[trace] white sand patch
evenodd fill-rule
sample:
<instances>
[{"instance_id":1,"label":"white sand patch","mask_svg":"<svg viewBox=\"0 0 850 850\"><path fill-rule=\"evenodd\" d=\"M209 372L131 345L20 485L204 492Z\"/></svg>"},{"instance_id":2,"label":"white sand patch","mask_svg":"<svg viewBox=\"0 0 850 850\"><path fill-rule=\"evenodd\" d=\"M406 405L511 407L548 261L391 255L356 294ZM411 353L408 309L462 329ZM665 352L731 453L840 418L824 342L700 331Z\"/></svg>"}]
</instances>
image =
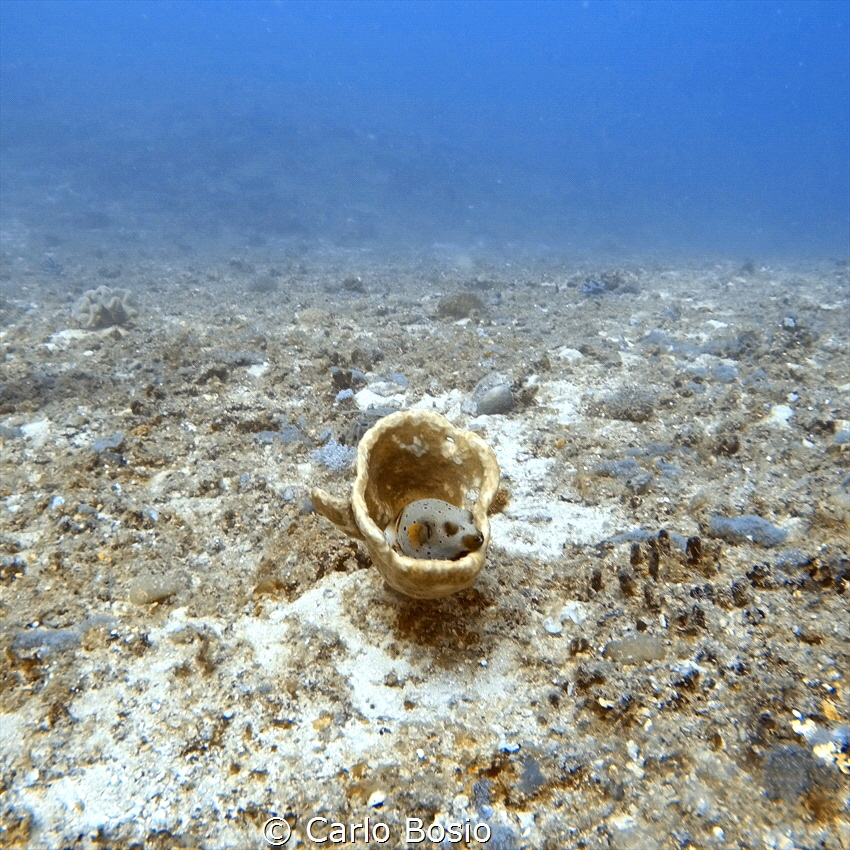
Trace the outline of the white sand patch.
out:
<instances>
[{"instance_id":1,"label":"white sand patch","mask_svg":"<svg viewBox=\"0 0 850 850\"><path fill-rule=\"evenodd\" d=\"M426 394L417 402L410 406L411 410L432 410L442 414L450 421L456 424L458 419L463 415L461 407L466 397L460 390L454 389L446 393L435 396Z\"/></svg>"},{"instance_id":2,"label":"white sand patch","mask_svg":"<svg viewBox=\"0 0 850 850\"><path fill-rule=\"evenodd\" d=\"M542 385L538 393L539 401L558 410L555 420L558 424L566 425L577 424L581 418L579 410L580 401L583 393L582 389L577 385L567 381L552 381Z\"/></svg>"},{"instance_id":3,"label":"white sand patch","mask_svg":"<svg viewBox=\"0 0 850 850\"><path fill-rule=\"evenodd\" d=\"M406 397L403 393L390 393L385 395L381 395L369 388L365 388L355 393L354 398L359 409L364 411L378 407L384 407L401 408L404 404Z\"/></svg>"},{"instance_id":4,"label":"white sand patch","mask_svg":"<svg viewBox=\"0 0 850 850\"><path fill-rule=\"evenodd\" d=\"M48 419L40 419L20 426L20 430L24 437L32 442L34 446L39 447L44 443L49 435L51 423Z\"/></svg>"},{"instance_id":5,"label":"white sand patch","mask_svg":"<svg viewBox=\"0 0 850 850\"><path fill-rule=\"evenodd\" d=\"M526 442L528 427L526 423L500 416L488 416L475 419L475 424L486 424L487 440L497 455L505 485L510 489L510 503L503 513L492 517L492 546L509 554L529 556L552 560L560 557L565 544L593 545L613 533L624 521L614 509L600 506L592 507L583 506L575 493L565 491L557 492L551 473L554 460L534 457ZM547 385L545 395L548 404L559 409L556 421L562 424L578 421L579 389L567 382L554 382Z\"/></svg>"},{"instance_id":6,"label":"white sand patch","mask_svg":"<svg viewBox=\"0 0 850 850\"><path fill-rule=\"evenodd\" d=\"M774 427L785 428L790 428L789 420L795 413L794 409L786 405L773 405L770 414L763 420L763 424Z\"/></svg>"}]
</instances>

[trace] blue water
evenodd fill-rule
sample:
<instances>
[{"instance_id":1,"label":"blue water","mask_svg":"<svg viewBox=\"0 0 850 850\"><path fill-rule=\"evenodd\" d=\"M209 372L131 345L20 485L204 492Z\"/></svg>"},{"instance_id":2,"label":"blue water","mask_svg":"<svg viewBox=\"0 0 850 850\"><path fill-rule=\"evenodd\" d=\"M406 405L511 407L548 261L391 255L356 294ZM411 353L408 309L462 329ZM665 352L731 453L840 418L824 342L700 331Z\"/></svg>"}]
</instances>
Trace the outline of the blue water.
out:
<instances>
[{"instance_id":1,"label":"blue water","mask_svg":"<svg viewBox=\"0 0 850 850\"><path fill-rule=\"evenodd\" d=\"M39 232L82 230L168 232L180 238L234 236L254 245L282 235L346 246L426 245L441 241L503 247L545 245L603 251L691 251L729 255L847 256L850 230L850 1L830 2L293 2L146 2L3 0L0 4L0 161L2 226L19 224Z\"/></svg>"}]
</instances>

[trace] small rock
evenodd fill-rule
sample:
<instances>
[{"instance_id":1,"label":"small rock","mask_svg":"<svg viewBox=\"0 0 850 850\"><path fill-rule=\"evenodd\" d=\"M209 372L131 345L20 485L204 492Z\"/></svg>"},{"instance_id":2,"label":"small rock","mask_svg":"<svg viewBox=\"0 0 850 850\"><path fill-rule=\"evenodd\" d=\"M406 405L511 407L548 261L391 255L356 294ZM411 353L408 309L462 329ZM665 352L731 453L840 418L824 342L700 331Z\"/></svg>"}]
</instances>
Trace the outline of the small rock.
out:
<instances>
[{"instance_id":1,"label":"small rock","mask_svg":"<svg viewBox=\"0 0 850 850\"><path fill-rule=\"evenodd\" d=\"M11 427L0 424L0 440L4 441L7 440L12 440L21 438L24 435L20 427Z\"/></svg>"},{"instance_id":2,"label":"small rock","mask_svg":"<svg viewBox=\"0 0 850 850\"><path fill-rule=\"evenodd\" d=\"M624 663L646 663L651 661L662 660L665 656L665 648L663 642L660 638L651 635L638 633L610 641L606 646L603 654L607 658Z\"/></svg>"},{"instance_id":3,"label":"small rock","mask_svg":"<svg viewBox=\"0 0 850 850\"><path fill-rule=\"evenodd\" d=\"M286 424L278 431L273 431L267 430L255 432L254 437L262 443L270 444L277 440L284 443L289 443L298 440L307 444L308 441L302 432L296 425Z\"/></svg>"},{"instance_id":4,"label":"small rock","mask_svg":"<svg viewBox=\"0 0 850 850\"><path fill-rule=\"evenodd\" d=\"M487 392L477 403L477 415L492 415L506 413L510 411L513 405L513 399L509 385L500 385Z\"/></svg>"},{"instance_id":5,"label":"small rock","mask_svg":"<svg viewBox=\"0 0 850 850\"><path fill-rule=\"evenodd\" d=\"M50 422L46 419L40 419L20 426L19 430L23 437L31 441L34 445L39 446L43 444L47 438L50 428Z\"/></svg>"},{"instance_id":6,"label":"small rock","mask_svg":"<svg viewBox=\"0 0 850 850\"><path fill-rule=\"evenodd\" d=\"M174 577L155 575L144 575L136 578L130 585L129 598L132 603L138 605L145 605L163 601L177 593L181 585Z\"/></svg>"},{"instance_id":7,"label":"small rock","mask_svg":"<svg viewBox=\"0 0 850 850\"><path fill-rule=\"evenodd\" d=\"M812 558L800 550L796 549L789 549L781 552L777 555L774 562L774 566L786 572L791 573L802 567L806 566L811 562Z\"/></svg>"},{"instance_id":8,"label":"small rock","mask_svg":"<svg viewBox=\"0 0 850 850\"><path fill-rule=\"evenodd\" d=\"M125 437L122 432L116 432L109 436L98 439L92 443L92 448L95 452L99 453L119 447Z\"/></svg>"},{"instance_id":9,"label":"small rock","mask_svg":"<svg viewBox=\"0 0 850 850\"><path fill-rule=\"evenodd\" d=\"M10 646L10 651L12 655L19 659L34 657L44 658L56 653L77 647L81 641L80 629L72 627L56 629L44 627L39 627L20 631L13 637Z\"/></svg>"},{"instance_id":10,"label":"small rock","mask_svg":"<svg viewBox=\"0 0 850 850\"><path fill-rule=\"evenodd\" d=\"M481 379L473 390L469 402L464 403L463 407L464 411L477 415L494 415L508 412L513 407L513 399L508 376L498 372L493 372Z\"/></svg>"},{"instance_id":11,"label":"small rock","mask_svg":"<svg viewBox=\"0 0 850 850\"><path fill-rule=\"evenodd\" d=\"M545 783L546 779L539 766L533 757L529 755L522 761L522 769L515 789L523 795L532 795L540 789Z\"/></svg>"},{"instance_id":12,"label":"small rock","mask_svg":"<svg viewBox=\"0 0 850 850\"><path fill-rule=\"evenodd\" d=\"M789 420L795 413L794 409L786 405L774 405L771 409L770 415L763 420L763 424L775 427L786 428L790 428Z\"/></svg>"},{"instance_id":13,"label":"small rock","mask_svg":"<svg viewBox=\"0 0 850 850\"><path fill-rule=\"evenodd\" d=\"M711 536L722 539L735 544L751 541L768 548L783 543L787 537L787 532L764 519L754 515L728 518L713 514L708 520L708 529Z\"/></svg>"},{"instance_id":14,"label":"small rock","mask_svg":"<svg viewBox=\"0 0 850 850\"><path fill-rule=\"evenodd\" d=\"M469 807L470 799L466 794L461 793L455 796L452 804L455 811L465 811Z\"/></svg>"},{"instance_id":15,"label":"small rock","mask_svg":"<svg viewBox=\"0 0 850 850\"><path fill-rule=\"evenodd\" d=\"M581 293L587 295L593 295L605 293L609 289L605 282L597 278L587 278L584 282L579 285L578 290Z\"/></svg>"},{"instance_id":16,"label":"small rock","mask_svg":"<svg viewBox=\"0 0 850 850\"><path fill-rule=\"evenodd\" d=\"M546 632L553 635L558 635L562 633L563 629L562 624L559 618L547 617L543 622L543 626Z\"/></svg>"},{"instance_id":17,"label":"small rock","mask_svg":"<svg viewBox=\"0 0 850 850\"><path fill-rule=\"evenodd\" d=\"M367 802L367 806L371 808L376 808L382 806L386 799L386 792L379 790L375 790L370 796Z\"/></svg>"},{"instance_id":18,"label":"small rock","mask_svg":"<svg viewBox=\"0 0 850 850\"><path fill-rule=\"evenodd\" d=\"M581 352L576 349L568 347L562 347L557 353L558 357L571 363L576 363L584 357Z\"/></svg>"},{"instance_id":19,"label":"small rock","mask_svg":"<svg viewBox=\"0 0 850 850\"><path fill-rule=\"evenodd\" d=\"M476 312L480 313L484 311L485 305L478 296L470 292L462 292L445 296L441 298L437 306L437 317L460 319L470 316L471 313Z\"/></svg>"}]
</instances>

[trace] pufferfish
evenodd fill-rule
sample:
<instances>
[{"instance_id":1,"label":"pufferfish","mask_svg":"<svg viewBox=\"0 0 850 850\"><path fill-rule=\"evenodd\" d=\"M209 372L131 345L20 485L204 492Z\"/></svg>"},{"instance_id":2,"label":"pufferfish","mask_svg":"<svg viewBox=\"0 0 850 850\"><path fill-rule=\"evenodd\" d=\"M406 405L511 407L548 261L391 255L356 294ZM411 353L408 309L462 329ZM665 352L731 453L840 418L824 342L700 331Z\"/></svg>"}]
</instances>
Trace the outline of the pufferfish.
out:
<instances>
[{"instance_id":1,"label":"pufferfish","mask_svg":"<svg viewBox=\"0 0 850 850\"><path fill-rule=\"evenodd\" d=\"M386 541L405 555L413 558L433 560L457 560L480 549L484 541L483 536L474 523L471 512L436 498L429 498L415 501L406 506L395 520L389 524L384 533Z\"/></svg>"}]
</instances>

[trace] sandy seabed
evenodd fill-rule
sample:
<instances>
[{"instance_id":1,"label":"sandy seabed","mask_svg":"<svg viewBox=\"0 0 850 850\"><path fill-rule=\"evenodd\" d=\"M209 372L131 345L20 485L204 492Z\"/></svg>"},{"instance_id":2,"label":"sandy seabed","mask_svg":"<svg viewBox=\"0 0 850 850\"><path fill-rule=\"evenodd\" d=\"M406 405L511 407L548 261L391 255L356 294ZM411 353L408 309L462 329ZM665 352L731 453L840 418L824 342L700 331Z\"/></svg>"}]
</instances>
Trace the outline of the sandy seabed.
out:
<instances>
[{"instance_id":1,"label":"sandy seabed","mask_svg":"<svg viewBox=\"0 0 850 850\"><path fill-rule=\"evenodd\" d=\"M44 251L13 226L3 238L0 412L0 846L40 848L262 848L264 823L284 818L293 833L286 847L330 846L335 822L349 845L515 848L850 848L850 555L850 271L845 260L761 266L758 262L594 261L543 252L491 258L449 244L400 256L281 243L230 250L132 244L91 234ZM499 457L506 502L494 525L487 567L472 589L435 602L409 600L386 587L363 550L310 509L310 487L349 492L352 446L371 420L364 410L431 408L484 437ZM138 312L118 325L87 329L76 302L99 286L132 291ZM502 413L477 415L471 392L494 371L511 390L512 407Z\"/></svg>"}]
</instances>

